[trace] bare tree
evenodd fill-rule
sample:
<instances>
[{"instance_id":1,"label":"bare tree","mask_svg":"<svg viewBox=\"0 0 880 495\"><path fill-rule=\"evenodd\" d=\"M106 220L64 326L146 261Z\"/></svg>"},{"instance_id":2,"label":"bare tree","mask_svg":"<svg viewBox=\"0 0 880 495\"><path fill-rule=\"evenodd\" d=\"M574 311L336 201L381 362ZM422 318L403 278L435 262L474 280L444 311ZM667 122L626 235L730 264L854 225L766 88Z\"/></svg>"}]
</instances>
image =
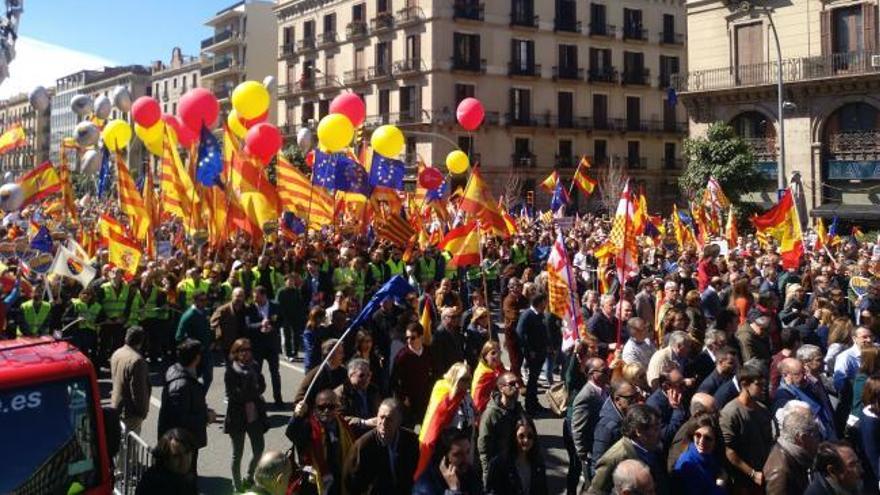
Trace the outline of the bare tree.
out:
<instances>
[{"instance_id":1,"label":"bare tree","mask_svg":"<svg viewBox=\"0 0 880 495\"><path fill-rule=\"evenodd\" d=\"M503 205L505 211L509 211L510 207L522 196L523 178L518 174L510 174L502 189Z\"/></svg>"},{"instance_id":2,"label":"bare tree","mask_svg":"<svg viewBox=\"0 0 880 495\"><path fill-rule=\"evenodd\" d=\"M611 157L607 167L595 168L596 178L599 188L598 195L598 199L602 208L612 214L616 208L627 177L621 160L615 160L615 157Z\"/></svg>"}]
</instances>

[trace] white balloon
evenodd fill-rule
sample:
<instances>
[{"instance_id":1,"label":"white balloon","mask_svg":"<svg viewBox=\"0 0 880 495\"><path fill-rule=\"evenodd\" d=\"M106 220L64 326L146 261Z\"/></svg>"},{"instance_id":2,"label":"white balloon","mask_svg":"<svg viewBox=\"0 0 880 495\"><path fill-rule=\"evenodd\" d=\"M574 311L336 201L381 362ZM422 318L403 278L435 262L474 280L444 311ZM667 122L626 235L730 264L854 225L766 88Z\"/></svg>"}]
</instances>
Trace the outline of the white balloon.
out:
<instances>
[{"instance_id":1,"label":"white balloon","mask_svg":"<svg viewBox=\"0 0 880 495\"><path fill-rule=\"evenodd\" d=\"M71 108L74 113L81 117L91 112L92 112L94 103L92 98L90 96L81 94L74 96L71 100Z\"/></svg>"},{"instance_id":2,"label":"white balloon","mask_svg":"<svg viewBox=\"0 0 880 495\"><path fill-rule=\"evenodd\" d=\"M131 95L127 87L123 86L117 86L112 93L113 105L122 112L127 113L131 111L132 101Z\"/></svg>"},{"instance_id":3,"label":"white balloon","mask_svg":"<svg viewBox=\"0 0 880 495\"><path fill-rule=\"evenodd\" d=\"M101 153L94 149L89 149L83 153L78 170L79 173L90 175L96 174L100 168L101 164Z\"/></svg>"},{"instance_id":4,"label":"white balloon","mask_svg":"<svg viewBox=\"0 0 880 495\"><path fill-rule=\"evenodd\" d=\"M10 171L11 172L6 172L3 177L5 183L6 182L13 182L14 178L14 174Z\"/></svg>"},{"instance_id":5,"label":"white balloon","mask_svg":"<svg viewBox=\"0 0 880 495\"><path fill-rule=\"evenodd\" d=\"M110 99L106 96L102 95L97 98L94 102L94 110L95 116L102 120L106 120L110 115L112 108L112 104Z\"/></svg>"},{"instance_id":6,"label":"white balloon","mask_svg":"<svg viewBox=\"0 0 880 495\"><path fill-rule=\"evenodd\" d=\"M298 130L297 135L297 143L300 149L304 152L310 150L313 144L313 137L311 129L303 127Z\"/></svg>"},{"instance_id":7,"label":"white balloon","mask_svg":"<svg viewBox=\"0 0 880 495\"><path fill-rule=\"evenodd\" d=\"M15 211L19 209L23 203L24 197L21 187L16 183L7 183L0 187L0 209L7 212Z\"/></svg>"},{"instance_id":8,"label":"white balloon","mask_svg":"<svg viewBox=\"0 0 880 495\"><path fill-rule=\"evenodd\" d=\"M84 147L96 145L100 137L100 131L96 125L89 121L84 121L76 125L75 132L75 138L78 145Z\"/></svg>"},{"instance_id":9,"label":"white balloon","mask_svg":"<svg viewBox=\"0 0 880 495\"><path fill-rule=\"evenodd\" d=\"M29 100L31 105L39 112L45 111L49 107L50 101L49 94L45 87L41 86L37 86L29 93Z\"/></svg>"},{"instance_id":10,"label":"white balloon","mask_svg":"<svg viewBox=\"0 0 880 495\"><path fill-rule=\"evenodd\" d=\"M272 92L274 88L275 80L274 76L270 75L268 75L263 79L262 83L270 93Z\"/></svg>"}]
</instances>

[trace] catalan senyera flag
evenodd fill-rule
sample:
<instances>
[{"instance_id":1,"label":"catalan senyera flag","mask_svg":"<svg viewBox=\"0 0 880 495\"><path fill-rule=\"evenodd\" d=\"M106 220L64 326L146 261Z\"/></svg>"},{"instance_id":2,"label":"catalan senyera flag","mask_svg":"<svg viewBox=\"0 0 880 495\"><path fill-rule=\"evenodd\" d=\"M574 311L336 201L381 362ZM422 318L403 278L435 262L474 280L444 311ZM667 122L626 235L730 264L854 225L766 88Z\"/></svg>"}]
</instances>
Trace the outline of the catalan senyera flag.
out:
<instances>
[{"instance_id":1,"label":"catalan senyera flag","mask_svg":"<svg viewBox=\"0 0 880 495\"><path fill-rule=\"evenodd\" d=\"M561 319L563 340L562 345L562 351L567 351L574 346L578 339L578 329L583 323L582 315L578 309L576 284L561 233L557 237L548 257L546 268L548 275L548 310Z\"/></svg>"},{"instance_id":2,"label":"catalan senyera flag","mask_svg":"<svg viewBox=\"0 0 880 495\"><path fill-rule=\"evenodd\" d=\"M276 178L278 195L283 209L292 212L308 223L308 227L313 230L318 230L323 226L332 223L334 211L334 200L325 189L315 185L291 163L279 154L276 166Z\"/></svg>"},{"instance_id":3,"label":"catalan senyera flag","mask_svg":"<svg viewBox=\"0 0 880 495\"><path fill-rule=\"evenodd\" d=\"M540 183L540 187L549 193L553 193L559 181L559 175L558 171L554 170L545 180Z\"/></svg>"},{"instance_id":4,"label":"catalan senyera flag","mask_svg":"<svg viewBox=\"0 0 880 495\"><path fill-rule=\"evenodd\" d=\"M388 241L397 246L403 248L407 247L416 231L400 214L390 214L386 215L380 215L375 218L375 229L377 236Z\"/></svg>"},{"instance_id":5,"label":"catalan senyera flag","mask_svg":"<svg viewBox=\"0 0 880 495\"><path fill-rule=\"evenodd\" d=\"M106 245L107 241L112 233L124 236L125 234L125 229L119 221L112 217L106 214L102 214L97 224L98 231L103 244Z\"/></svg>"},{"instance_id":6,"label":"catalan senyera flag","mask_svg":"<svg viewBox=\"0 0 880 495\"><path fill-rule=\"evenodd\" d=\"M161 160L161 173L160 188L162 195L162 211L166 212L183 220L185 227L191 225L191 218L198 200L194 185L182 162L170 131L166 126L163 144L163 154Z\"/></svg>"},{"instance_id":7,"label":"catalan senyera flag","mask_svg":"<svg viewBox=\"0 0 880 495\"><path fill-rule=\"evenodd\" d=\"M449 261L450 266L459 267L471 266L480 264L480 230L477 223L472 221L472 222L457 227L449 231L439 245L439 249L450 252L453 256Z\"/></svg>"},{"instance_id":8,"label":"catalan senyera flag","mask_svg":"<svg viewBox=\"0 0 880 495\"><path fill-rule=\"evenodd\" d=\"M48 161L27 173L17 181L22 190L24 200L21 207L23 207L41 200L50 195L61 191L63 186L58 174L52 163Z\"/></svg>"},{"instance_id":9,"label":"catalan senyera flag","mask_svg":"<svg viewBox=\"0 0 880 495\"><path fill-rule=\"evenodd\" d=\"M458 393L455 386L442 377L433 387L419 435L419 459L413 476L414 480L418 479L432 461L435 448L442 432L451 422L460 404L464 397L464 393Z\"/></svg>"},{"instance_id":10,"label":"catalan senyera flag","mask_svg":"<svg viewBox=\"0 0 880 495\"><path fill-rule=\"evenodd\" d=\"M801 258L804 252L803 239L797 212L791 189L786 189L780 201L773 207L762 215L753 217L752 222L758 232L776 240L783 266L786 269L799 267Z\"/></svg>"},{"instance_id":11,"label":"catalan senyera flag","mask_svg":"<svg viewBox=\"0 0 880 495\"><path fill-rule=\"evenodd\" d=\"M507 228L503 218L497 207L494 199L488 186L482 178L478 167L474 167L463 196L458 207L463 211L476 216L483 224L483 228L488 228L500 234L506 233Z\"/></svg>"},{"instance_id":12,"label":"catalan senyera flag","mask_svg":"<svg viewBox=\"0 0 880 495\"><path fill-rule=\"evenodd\" d=\"M145 206L143 198L129 172L128 168L122 158L121 154L117 154L116 167L117 165L117 187L118 191L120 208L129 218L130 222L135 238L141 241L145 241L151 224L149 214Z\"/></svg>"},{"instance_id":13,"label":"catalan senyera flag","mask_svg":"<svg viewBox=\"0 0 880 495\"><path fill-rule=\"evenodd\" d=\"M736 223L736 218L732 207L729 208L726 226L725 229L725 237L728 243L728 245L731 249L737 245L738 241L738 231Z\"/></svg>"},{"instance_id":14,"label":"catalan senyera flag","mask_svg":"<svg viewBox=\"0 0 880 495\"><path fill-rule=\"evenodd\" d=\"M498 378L504 371L503 366L498 369L493 369L484 364L483 360L478 360L478 363L473 373L473 377L471 385L471 393L473 404L479 416L486 408L491 397L492 391L496 389L496 382Z\"/></svg>"},{"instance_id":15,"label":"catalan senyera flag","mask_svg":"<svg viewBox=\"0 0 880 495\"><path fill-rule=\"evenodd\" d=\"M589 195L593 193L597 185L597 181L589 177L586 172L590 167L589 160L584 156L579 163L574 175L573 180L575 184L584 194Z\"/></svg>"},{"instance_id":16,"label":"catalan senyera flag","mask_svg":"<svg viewBox=\"0 0 880 495\"><path fill-rule=\"evenodd\" d=\"M26 134L23 128L20 124L15 124L1 134L0 135L0 154L2 154L15 149L19 147L27 145L27 141Z\"/></svg>"},{"instance_id":17,"label":"catalan senyera flag","mask_svg":"<svg viewBox=\"0 0 880 495\"><path fill-rule=\"evenodd\" d=\"M280 201L275 187L270 183L257 159L245 153L239 153L233 158L229 181L233 190L237 195L239 202L248 216L261 229L266 223L276 221L280 215Z\"/></svg>"},{"instance_id":18,"label":"catalan senyera flag","mask_svg":"<svg viewBox=\"0 0 880 495\"><path fill-rule=\"evenodd\" d=\"M142 256L142 252L139 245L131 239L123 235L111 231L108 240L108 261L113 265L123 270L130 279L135 276Z\"/></svg>"}]
</instances>

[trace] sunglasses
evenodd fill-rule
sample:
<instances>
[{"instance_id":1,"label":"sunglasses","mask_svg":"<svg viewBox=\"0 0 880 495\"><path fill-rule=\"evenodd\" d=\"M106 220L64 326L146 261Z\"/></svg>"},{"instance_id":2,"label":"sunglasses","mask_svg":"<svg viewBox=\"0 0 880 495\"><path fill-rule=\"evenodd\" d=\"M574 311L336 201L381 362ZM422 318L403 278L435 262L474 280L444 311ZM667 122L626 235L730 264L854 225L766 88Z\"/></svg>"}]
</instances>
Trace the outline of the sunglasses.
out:
<instances>
[{"instance_id":1,"label":"sunglasses","mask_svg":"<svg viewBox=\"0 0 880 495\"><path fill-rule=\"evenodd\" d=\"M332 411L336 409L336 405L332 404L318 404L320 405L316 405L316 410L319 411L325 412Z\"/></svg>"}]
</instances>

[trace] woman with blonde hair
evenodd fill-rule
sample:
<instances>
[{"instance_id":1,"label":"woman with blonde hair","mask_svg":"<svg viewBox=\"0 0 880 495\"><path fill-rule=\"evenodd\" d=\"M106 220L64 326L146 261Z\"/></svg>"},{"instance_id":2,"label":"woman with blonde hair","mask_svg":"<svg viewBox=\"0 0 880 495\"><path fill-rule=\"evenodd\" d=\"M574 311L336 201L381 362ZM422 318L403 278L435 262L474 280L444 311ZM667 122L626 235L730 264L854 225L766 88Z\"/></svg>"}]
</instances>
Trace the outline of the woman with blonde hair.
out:
<instances>
[{"instance_id":1,"label":"woman with blonde hair","mask_svg":"<svg viewBox=\"0 0 880 495\"><path fill-rule=\"evenodd\" d=\"M495 384L497 379L505 370L504 366L501 360L501 349L499 343L493 340L489 340L482 347L476 367L474 371L471 387L471 395L477 415L479 416L485 409L491 396L491 392L496 389Z\"/></svg>"}]
</instances>

